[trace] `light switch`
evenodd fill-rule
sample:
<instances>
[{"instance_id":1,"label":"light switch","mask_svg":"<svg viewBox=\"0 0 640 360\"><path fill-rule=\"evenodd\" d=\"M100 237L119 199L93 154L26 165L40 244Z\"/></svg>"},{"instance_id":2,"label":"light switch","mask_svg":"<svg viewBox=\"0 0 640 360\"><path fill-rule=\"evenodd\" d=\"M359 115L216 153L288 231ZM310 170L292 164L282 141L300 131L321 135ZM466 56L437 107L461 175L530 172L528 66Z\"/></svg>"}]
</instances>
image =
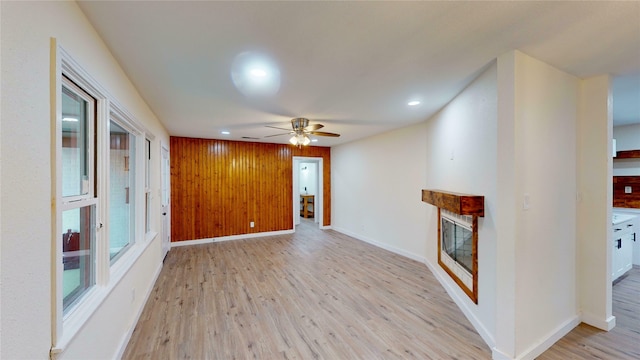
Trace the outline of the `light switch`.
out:
<instances>
[{"instance_id":1,"label":"light switch","mask_svg":"<svg viewBox=\"0 0 640 360\"><path fill-rule=\"evenodd\" d=\"M629 194L632 193L632 187L630 186L625 186L625 194Z\"/></svg>"}]
</instances>

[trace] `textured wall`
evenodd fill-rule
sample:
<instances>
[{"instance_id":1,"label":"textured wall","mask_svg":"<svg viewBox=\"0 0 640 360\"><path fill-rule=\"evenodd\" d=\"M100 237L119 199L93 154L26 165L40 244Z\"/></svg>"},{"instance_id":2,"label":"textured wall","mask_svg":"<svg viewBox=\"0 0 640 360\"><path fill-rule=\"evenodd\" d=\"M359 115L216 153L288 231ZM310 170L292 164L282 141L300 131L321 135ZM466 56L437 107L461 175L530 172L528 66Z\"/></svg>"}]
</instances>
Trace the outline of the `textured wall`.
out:
<instances>
[{"instance_id":1,"label":"textured wall","mask_svg":"<svg viewBox=\"0 0 640 360\"><path fill-rule=\"evenodd\" d=\"M50 75L51 59L51 36L104 88L156 136L152 147L158 154L161 140L167 143L170 137L137 92L75 2L11 2L1 1L1 11L2 93L0 138L2 159L0 196L1 220L0 282L2 289L0 296L0 359L47 359L52 345L52 272L55 267L52 258L54 235L52 229L52 195L52 141ZM153 284L154 277L162 262L159 237L146 247L140 258L118 282L111 282L109 296L105 296L77 335L67 342L59 359L116 358L126 334L133 326L139 309L143 308L145 295ZM159 165L153 164L152 188L156 194L159 187ZM160 224L161 216L158 210L153 215L153 224ZM132 290L138 294L132 301ZM159 200L153 199L156 209Z\"/></svg>"}]
</instances>

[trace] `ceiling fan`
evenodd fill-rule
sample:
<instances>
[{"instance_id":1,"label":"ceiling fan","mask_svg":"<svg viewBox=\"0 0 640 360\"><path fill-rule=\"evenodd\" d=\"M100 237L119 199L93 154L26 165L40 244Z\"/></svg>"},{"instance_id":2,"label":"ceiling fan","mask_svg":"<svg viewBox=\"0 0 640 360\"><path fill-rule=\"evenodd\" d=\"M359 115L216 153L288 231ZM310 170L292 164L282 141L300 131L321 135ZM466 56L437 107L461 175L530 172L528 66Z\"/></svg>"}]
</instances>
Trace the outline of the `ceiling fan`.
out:
<instances>
[{"instance_id":1,"label":"ceiling fan","mask_svg":"<svg viewBox=\"0 0 640 360\"><path fill-rule=\"evenodd\" d=\"M335 137L339 137L341 134L319 131L317 131L325 126L321 124L315 124L309 125L309 119L305 118L295 118L291 120L292 130L270 126L265 127L288 131L287 133L284 133L266 136L267 137L272 137L292 134L293 135L289 141L291 144L299 146L307 146L311 141L308 135Z\"/></svg>"}]
</instances>

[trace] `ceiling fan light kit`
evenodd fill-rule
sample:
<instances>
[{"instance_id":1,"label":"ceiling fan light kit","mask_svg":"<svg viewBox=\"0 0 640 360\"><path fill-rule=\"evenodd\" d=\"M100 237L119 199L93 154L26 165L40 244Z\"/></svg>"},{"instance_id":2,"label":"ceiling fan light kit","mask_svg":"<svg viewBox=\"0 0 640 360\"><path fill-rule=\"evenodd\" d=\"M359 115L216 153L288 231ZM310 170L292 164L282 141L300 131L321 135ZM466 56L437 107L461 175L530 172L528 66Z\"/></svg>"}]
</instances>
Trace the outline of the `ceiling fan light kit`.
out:
<instances>
[{"instance_id":1,"label":"ceiling fan light kit","mask_svg":"<svg viewBox=\"0 0 640 360\"><path fill-rule=\"evenodd\" d=\"M310 139L309 135L339 137L341 134L334 133L315 131L324 127L322 124L315 124L309 125L309 119L305 118L295 118L291 120L292 130L284 134L278 134L266 136L267 137L271 137L290 134L294 134L288 141L295 146L306 146L310 144L312 140ZM270 126L266 127L285 130L281 128Z\"/></svg>"},{"instance_id":2,"label":"ceiling fan light kit","mask_svg":"<svg viewBox=\"0 0 640 360\"><path fill-rule=\"evenodd\" d=\"M311 141L309 137L307 135L303 134L298 134L300 135L294 135L289 141L291 144L299 146L305 146L309 145Z\"/></svg>"}]
</instances>

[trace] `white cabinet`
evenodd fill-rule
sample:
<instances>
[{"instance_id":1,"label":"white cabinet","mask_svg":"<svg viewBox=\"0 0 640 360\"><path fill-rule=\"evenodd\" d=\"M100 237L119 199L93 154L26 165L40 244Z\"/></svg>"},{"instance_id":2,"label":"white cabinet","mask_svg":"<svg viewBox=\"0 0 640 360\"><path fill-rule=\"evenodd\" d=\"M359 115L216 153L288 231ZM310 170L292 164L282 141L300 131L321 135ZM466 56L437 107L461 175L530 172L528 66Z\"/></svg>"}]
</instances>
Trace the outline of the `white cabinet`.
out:
<instances>
[{"instance_id":1,"label":"white cabinet","mask_svg":"<svg viewBox=\"0 0 640 360\"><path fill-rule=\"evenodd\" d=\"M612 268L612 282L632 268L633 256L633 249L637 240L636 237L636 233L634 229L633 222L630 220L613 225L613 237Z\"/></svg>"}]
</instances>

